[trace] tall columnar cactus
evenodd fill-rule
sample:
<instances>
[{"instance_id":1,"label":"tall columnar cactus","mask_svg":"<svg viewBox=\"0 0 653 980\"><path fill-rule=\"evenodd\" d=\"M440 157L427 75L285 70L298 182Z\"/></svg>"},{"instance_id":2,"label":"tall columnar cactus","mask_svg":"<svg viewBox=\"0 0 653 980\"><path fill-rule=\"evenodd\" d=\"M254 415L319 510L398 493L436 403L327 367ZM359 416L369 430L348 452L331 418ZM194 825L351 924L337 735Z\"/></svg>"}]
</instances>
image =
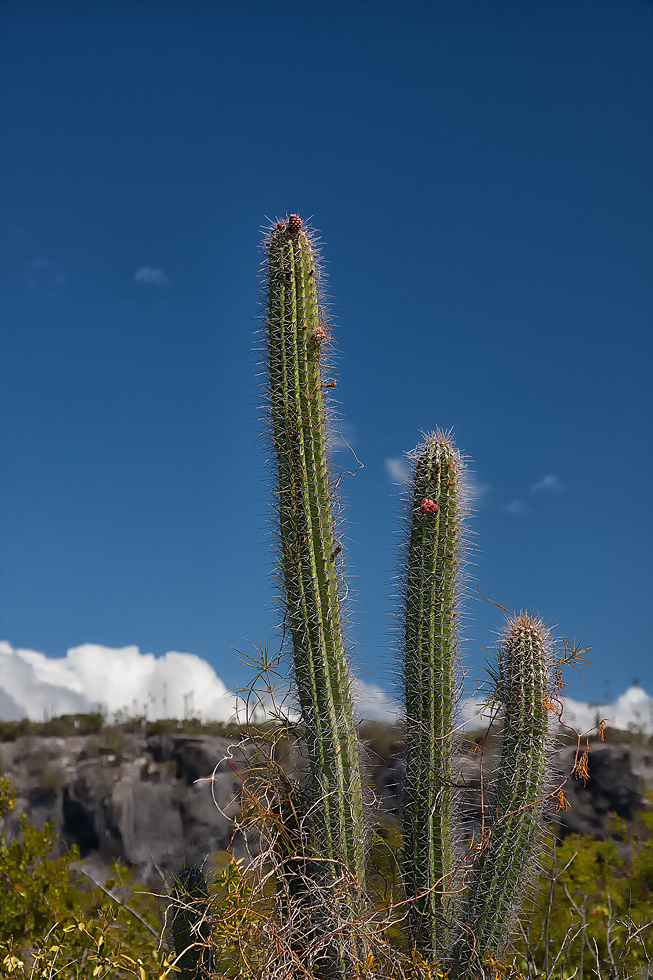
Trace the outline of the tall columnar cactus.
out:
<instances>
[{"instance_id":1,"label":"tall columnar cactus","mask_svg":"<svg viewBox=\"0 0 653 980\"><path fill-rule=\"evenodd\" d=\"M285 598L285 618L292 640L295 676L303 721L312 782L312 823L315 845L321 852L320 879L326 886L344 877L343 913L360 914L365 874L363 802L357 739L354 725L347 658L343 640L339 567L342 548L336 539L333 511L334 487L329 472L322 363L330 339L321 304L315 242L297 214L272 226L266 241L265 289L267 294L266 327L267 391L270 434L275 453L280 562Z\"/></svg>"},{"instance_id":2,"label":"tall columnar cactus","mask_svg":"<svg viewBox=\"0 0 653 980\"><path fill-rule=\"evenodd\" d=\"M404 561L404 616L403 639L407 753L404 798L404 842L403 865L407 895L414 900L409 918L414 945L425 957L443 959L448 944L450 895L453 891L454 807L454 723L456 688L456 627L457 587L460 575L460 497L463 463L449 435L439 431L426 436L413 455L410 534Z\"/></svg>"},{"instance_id":3,"label":"tall columnar cactus","mask_svg":"<svg viewBox=\"0 0 653 980\"><path fill-rule=\"evenodd\" d=\"M486 839L480 841L480 853L474 867L461 916L465 931L458 946L456 976L466 976L470 965L478 970L486 956L501 954L513 924L517 908L534 863L543 798L547 788L547 751L549 747L549 717L552 652L549 634L542 621L529 614L522 614L509 619L499 646L496 698L503 708L503 728L501 752L490 804L490 819Z\"/></svg>"}]
</instances>

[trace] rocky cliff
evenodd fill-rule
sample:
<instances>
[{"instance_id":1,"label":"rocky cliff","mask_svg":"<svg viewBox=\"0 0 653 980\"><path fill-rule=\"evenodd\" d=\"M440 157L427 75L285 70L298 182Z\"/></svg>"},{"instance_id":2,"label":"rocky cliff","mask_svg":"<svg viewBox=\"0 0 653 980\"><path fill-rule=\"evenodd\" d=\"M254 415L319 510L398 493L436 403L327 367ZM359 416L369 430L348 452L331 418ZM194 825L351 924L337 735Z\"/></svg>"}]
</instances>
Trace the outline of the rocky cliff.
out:
<instances>
[{"instance_id":1,"label":"rocky cliff","mask_svg":"<svg viewBox=\"0 0 653 980\"><path fill-rule=\"evenodd\" d=\"M232 822L240 804L243 773L257 746L240 736L126 733L105 730L94 735L61 737L20 737L0 744L0 765L18 789L18 807L36 824L56 820L64 850L66 842L76 842L83 856L96 870L119 858L135 867L142 879L175 866L189 852L203 853L230 848L240 857L256 844L235 835ZM653 790L653 746L645 742L617 742L613 732L611 743L589 742L588 781L569 777L564 790L570 806L555 816L559 836L574 832L605 838L611 834L608 817L615 815L634 821L640 807L648 805L647 790ZM367 777L379 810L389 818L401 815L403 759L381 757L370 751ZM478 784L478 756L467 753L462 768L470 786L467 811L471 824L478 822L480 812L474 786ZM560 750L557 761L559 773L570 773L575 752L571 747ZM9 817L4 832L10 837L19 832L15 815ZM491 769L491 752L485 765Z\"/></svg>"}]
</instances>

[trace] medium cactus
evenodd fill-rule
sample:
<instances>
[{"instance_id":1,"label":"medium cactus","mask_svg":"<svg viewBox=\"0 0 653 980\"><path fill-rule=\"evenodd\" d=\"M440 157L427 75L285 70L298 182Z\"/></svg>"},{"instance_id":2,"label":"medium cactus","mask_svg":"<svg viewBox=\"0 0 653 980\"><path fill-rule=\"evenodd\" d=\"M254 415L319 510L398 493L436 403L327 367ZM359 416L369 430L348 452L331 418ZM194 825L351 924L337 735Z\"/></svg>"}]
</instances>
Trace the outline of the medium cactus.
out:
<instances>
[{"instance_id":1,"label":"medium cactus","mask_svg":"<svg viewBox=\"0 0 653 980\"><path fill-rule=\"evenodd\" d=\"M265 290L267 297L266 322L267 402L270 438L275 451L280 562L284 591L285 617L292 641L295 674L310 767L314 844L323 859L316 869L317 884L329 887L340 881L342 911L353 918L361 912L365 873L365 834L360 767L342 628L339 562L341 547L336 540L333 511L334 487L329 473L322 363L329 336L321 304L316 242L296 214L272 227L266 239Z\"/></svg>"},{"instance_id":2,"label":"medium cactus","mask_svg":"<svg viewBox=\"0 0 653 980\"><path fill-rule=\"evenodd\" d=\"M413 470L410 488L411 520L403 577L404 599L403 649L406 722L406 775L404 795L404 842L403 865L407 896L414 899L409 919L414 946L428 959L442 959L448 944L450 895L453 891L454 807L454 742L453 735L456 694L456 627L457 585L460 575L460 497L463 462L449 435L439 431L426 436L413 455Z\"/></svg>"},{"instance_id":3,"label":"medium cactus","mask_svg":"<svg viewBox=\"0 0 653 980\"><path fill-rule=\"evenodd\" d=\"M509 618L499 646L496 700L503 708L503 729L500 759L494 781L490 823L472 874L461 916L465 931L458 946L456 976L467 976L468 968L476 966L477 974L487 956L502 953L535 858L542 804L547 788L547 758L549 746L549 718L552 647L548 631L541 620L528 613Z\"/></svg>"}]
</instances>

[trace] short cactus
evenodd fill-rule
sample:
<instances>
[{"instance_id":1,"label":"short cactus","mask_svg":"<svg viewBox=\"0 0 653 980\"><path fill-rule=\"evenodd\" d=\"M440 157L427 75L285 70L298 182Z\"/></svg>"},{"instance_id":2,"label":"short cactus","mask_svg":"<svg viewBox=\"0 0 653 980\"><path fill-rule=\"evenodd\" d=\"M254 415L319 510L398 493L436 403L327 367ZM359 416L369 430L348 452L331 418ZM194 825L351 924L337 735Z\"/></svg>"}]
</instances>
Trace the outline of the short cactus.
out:
<instances>
[{"instance_id":1,"label":"short cactus","mask_svg":"<svg viewBox=\"0 0 653 980\"><path fill-rule=\"evenodd\" d=\"M176 964L179 968L181 980L207 980L211 975L211 955L209 946L210 932L210 924L207 919L209 904L209 897L207 883L203 870L193 863L182 868L176 875L174 880L171 910L172 928L176 958Z\"/></svg>"},{"instance_id":2,"label":"short cactus","mask_svg":"<svg viewBox=\"0 0 653 980\"><path fill-rule=\"evenodd\" d=\"M456 976L466 976L470 962L479 966L488 955L501 955L511 930L522 894L535 858L542 805L547 789L547 758L550 746L549 721L552 646L547 629L541 620L528 613L509 618L499 646L496 699L503 709L503 726L501 754L493 786L487 837L482 841L461 914L464 930L458 948Z\"/></svg>"}]
</instances>

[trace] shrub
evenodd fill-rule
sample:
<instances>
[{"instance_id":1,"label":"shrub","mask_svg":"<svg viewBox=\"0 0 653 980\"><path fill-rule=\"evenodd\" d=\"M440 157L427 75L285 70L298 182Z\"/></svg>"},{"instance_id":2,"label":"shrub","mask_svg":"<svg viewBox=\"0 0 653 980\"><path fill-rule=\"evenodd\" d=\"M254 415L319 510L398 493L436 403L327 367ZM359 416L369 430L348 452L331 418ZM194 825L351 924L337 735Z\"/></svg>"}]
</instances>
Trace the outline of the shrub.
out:
<instances>
[{"instance_id":1,"label":"shrub","mask_svg":"<svg viewBox=\"0 0 653 980\"><path fill-rule=\"evenodd\" d=\"M166 977L174 957L161 944L157 901L153 895L134 890L129 873L117 870L120 894L110 892L117 882L109 880L103 888L83 889L75 868L80 855L73 846L69 856L53 858L52 853L56 841L54 825L48 823L42 828L34 827L19 813L20 838L8 842L4 833L0 835L0 974L4 977L57 977L61 980L134 976L144 980L147 976ZM0 780L0 818L4 819L15 806L15 790L3 776ZM129 893L131 898L129 906L123 897Z\"/></svg>"},{"instance_id":2,"label":"shrub","mask_svg":"<svg viewBox=\"0 0 653 980\"><path fill-rule=\"evenodd\" d=\"M613 840L603 841L572 834L554 848L548 871L541 876L537 893L521 925L513 962L528 976L575 976L580 980L594 980L598 977L622 978L653 976L653 811L643 810L634 828L628 829L624 820L615 817L612 823Z\"/></svg>"}]
</instances>

